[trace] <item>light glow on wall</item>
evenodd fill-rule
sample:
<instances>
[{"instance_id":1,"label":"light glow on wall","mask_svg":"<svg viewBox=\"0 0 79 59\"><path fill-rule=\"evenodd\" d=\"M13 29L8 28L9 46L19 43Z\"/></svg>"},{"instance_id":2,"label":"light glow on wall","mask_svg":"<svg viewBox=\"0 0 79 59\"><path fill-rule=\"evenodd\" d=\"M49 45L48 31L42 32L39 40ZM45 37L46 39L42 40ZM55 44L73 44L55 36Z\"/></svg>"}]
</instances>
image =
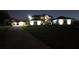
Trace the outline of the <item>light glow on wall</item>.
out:
<instances>
[{"instance_id":1,"label":"light glow on wall","mask_svg":"<svg viewBox=\"0 0 79 59\"><path fill-rule=\"evenodd\" d=\"M26 26L26 23L21 21L20 21L18 25L21 26Z\"/></svg>"},{"instance_id":2,"label":"light glow on wall","mask_svg":"<svg viewBox=\"0 0 79 59\"><path fill-rule=\"evenodd\" d=\"M12 22L11 25L13 26L17 26L17 22Z\"/></svg>"},{"instance_id":3,"label":"light glow on wall","mask_svg":"<svg viewBox=\"0 0 79 59\"><path fill-rule=\"evenodd\" d=\"M19 22L12 22L12 26L15 27L26 26L26 23L21 21Z\"/></svg>"}]
</instances>

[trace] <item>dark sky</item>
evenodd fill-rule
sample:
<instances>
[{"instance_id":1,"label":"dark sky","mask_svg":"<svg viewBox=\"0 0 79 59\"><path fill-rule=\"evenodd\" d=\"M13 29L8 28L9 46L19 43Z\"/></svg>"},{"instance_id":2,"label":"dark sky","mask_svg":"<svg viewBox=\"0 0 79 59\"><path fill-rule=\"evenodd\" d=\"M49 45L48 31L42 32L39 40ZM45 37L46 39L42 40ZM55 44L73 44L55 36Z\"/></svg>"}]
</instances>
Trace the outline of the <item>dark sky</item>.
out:
<instances>
[{"instance_id":1,"label":"dark sky","mask_svg":"<svg viewBox=\"0 0 79 59\"><path fill-rule=\"evenodd\" d=\"M22 19L29 15L33 15L36 14L34 15L47 14L55 17L62 16L69 16L79 19L79 10L8 10L8 14L9 13L11 17L14 17Z\"/></svg>"}]
</instances>

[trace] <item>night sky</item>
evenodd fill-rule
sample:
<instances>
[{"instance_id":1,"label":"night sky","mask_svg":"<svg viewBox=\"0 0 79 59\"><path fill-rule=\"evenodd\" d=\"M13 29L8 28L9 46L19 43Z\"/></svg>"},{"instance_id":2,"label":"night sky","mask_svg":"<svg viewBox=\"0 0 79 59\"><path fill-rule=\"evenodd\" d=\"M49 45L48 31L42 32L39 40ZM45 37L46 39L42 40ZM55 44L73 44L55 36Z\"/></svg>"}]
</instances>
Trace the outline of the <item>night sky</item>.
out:
<instances>
[{"instance_id":1,"label":"night sky","mask_svg":"<svg viewBox=\"0 0 79 59\"><path fill-rule=\"evenodd\" d=\"M34 15L47 14L55 17L62 16L69 16L79 19L79 10L8 10L8 12L11 17L15 17L20 19L24 19L25 18L29 15Z\"/></svg>"}]
</instances>

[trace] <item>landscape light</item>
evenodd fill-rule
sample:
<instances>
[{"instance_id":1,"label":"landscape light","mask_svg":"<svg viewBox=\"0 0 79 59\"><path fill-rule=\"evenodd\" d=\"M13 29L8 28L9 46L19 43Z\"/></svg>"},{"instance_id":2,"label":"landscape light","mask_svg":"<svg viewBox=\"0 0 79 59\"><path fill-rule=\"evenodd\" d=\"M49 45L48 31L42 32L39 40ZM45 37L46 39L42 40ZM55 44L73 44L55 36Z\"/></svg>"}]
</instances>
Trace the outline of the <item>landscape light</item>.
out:
<instances>
[{"instance_id":1,"label":"landscape light","mask_svg":"<svg viewBox=\"0 0 79 59\"><path fill-rule=\"evenodd\" d=\"M41 21L37 21L37 25L41 25Z\"/></svg>"},{"instance_id":2,"label":"landscape light","mask_svg":"<svg viewBox=\"0 0 79 59\"><path fill-rule=\"evenodd\" d=\"M58 21L59 25L63 25L64 23L64 19L59 19Z\"/></svg>"},{"instance_id":3,"label":"landscape light","mask_svg":"<svg viewBox=\"0 0 79 59\"><path fill-rule=\"evenodd\" d=\"M34 26L32 25L34 25L34 21L30 21L30 25Z\"/></svg>"},{"instance_id":4,"label":"landscape light","mask_svg":"<svg viewBox=\"0 0 79 59\"><path fill-rule=\"evenodd\" d=\"M71 19L67 19L67 25L71 25Z\"/></svg>"},{"instance_id":5,"label":"landscape light","mask_svg":"<svg viewBox=\"0 0 79 59\"><path fill-rule=\"evenodd\" d=\"M29 20L32 20L32 16L28 16Z\"/></svg>"}]
</instances>

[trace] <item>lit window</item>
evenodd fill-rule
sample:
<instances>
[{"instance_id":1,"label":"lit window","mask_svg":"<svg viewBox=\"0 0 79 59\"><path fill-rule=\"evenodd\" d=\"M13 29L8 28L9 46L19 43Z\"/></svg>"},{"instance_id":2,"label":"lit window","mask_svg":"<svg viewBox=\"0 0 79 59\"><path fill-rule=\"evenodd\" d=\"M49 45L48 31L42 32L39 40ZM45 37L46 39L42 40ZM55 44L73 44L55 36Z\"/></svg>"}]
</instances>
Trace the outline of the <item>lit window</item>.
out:
<instances>
[{"instance_id":1,"label":"lit window","mask_svg":"<svg viewBox=\"0 0 79 59\"><path fill-rule=\"evenodd\" d=\"M30 21L30 25L34 25L34 21Z\"/></svg>"},{"instance_id":2,"label":"lit window","mask_svg":"<svg viewBox=\"0 0 79 59\"><path fill-rule=\"evenodd\" d=\"M41 21L37 21L37 25L41 25Z\"/></svg>"},{"instance_id":3,"label":"lit window","mask_svg":"<svg viewBox=\"0 0 79 59\"><path fill-rule=\"evenodd\" d=\"M71 19L67 19L67 25L71 25Z\"/></svg>"},{"instance_id":4,"label":"lit window","mask_svg":"<svg viewBox=\"0 0 79 59\"><path fill-rule=\"evenodd\" d=\"M64 19L59 19L58 21L59 25L63 25L64 23Z\"/></svg>"}]
</instances>

